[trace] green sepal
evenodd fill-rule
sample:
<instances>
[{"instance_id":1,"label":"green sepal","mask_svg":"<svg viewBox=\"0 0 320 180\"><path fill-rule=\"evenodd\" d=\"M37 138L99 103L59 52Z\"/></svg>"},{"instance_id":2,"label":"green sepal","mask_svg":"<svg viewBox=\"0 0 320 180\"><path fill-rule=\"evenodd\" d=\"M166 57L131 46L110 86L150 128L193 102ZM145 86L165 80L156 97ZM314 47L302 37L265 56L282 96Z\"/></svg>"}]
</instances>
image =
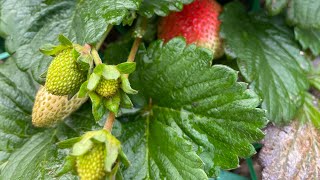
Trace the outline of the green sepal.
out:
<instances>
[{"instance_id":1,"label":"green sepal","mask_svg":"<svg viewBox=\"0 0 320 180\"><path fill-rule=\"evenodd\" d=\"M122 149L120 149L119 156L120 159L122 163L123 163L125 167L129 167L131 164L129 160L125 154Z\"/></svg>"},{"instance_id":2,"label":"green sepal","mask_svg":"<svg viewBox=\"0 0 320 180\"><path fill-rule=\"evenodd\" d=\"M48 70L47 72L47 70L41 74L40 77L41 78L46 78Z\"/></svg>"},{"instance_id":3,"label":"green sepal","mask_svg":"<svg viewBox=\"0 0 320 180\"><path fill-rule=\"evenodd\" d=\"M62 34L60 34L58 38L58 39L61 44L61 45L68 46L73 46L72 42L66 37Z\"/></svg>"},{"instance_id":4,"label":"green sepal","mask_svg":"<svg viewBox=\"0 0 320 180\"><path fill-rule=\"evenodd\" d=\"M61 171L60 169L55 176L57 177L61 176L66 173L75 169L76 161L76 157L74 156L68 156L70 155L66 156L64 164L62 168L61 167Z\"/></svg>"},{"instance_id":5,"label":"green sepal","mask_svg":"<svg viewBox=\"0 0 320 180\"><path fill-rule=\"evenodd\" d=\"M104 162L104 167L106 172L115 175L118 168L114 169L121 160L125 160L122 162L126 165L130 164L127 159L123 153L121 149L121 144L119 140L112 135L109 131L102 129L103 130L91 131L87 132L87 133L80 137L81 140L74 144L73 147L71 155L75 157L76 156L81 156L85 154L92 149L95 145L96 144L100 143L104 143L106 150L106 154ZM119 162L118 159L120 160Z\"/></svg>"},{"instance_id":6,"label":"green sepal","mask_svg":"<svg viewBox=\"0 0 320 180\"><path fill-rule=\"evenodd\" d=\"M112 65L104 65L104 68L102 74L103 77L108 80L115 80L119 78L121 74L117 68L116 66Z\"/></svg>"},{"instance_id":7,"label":"green sepal","mask_svg":"<svg viewBox=\"0 0 320 180\"><path fill-rule=\"evenodd\" d=\"M74 144L73 146L71 155L74 156L79 156L83 155L91 149L94 145L94 143L90 140L92 139L86 138L84 137L82 140Z\"/></svg>"},{"instance_id":8,"label":"green sepal","mask_svg":"<svg viewBox=\"0 0 320 180\"><path fill-rule=\"evenodd\" d=\"M78 94L78 98L83 98L87 96L88 91L87 87L88 83L88 80L84 82L80 87Z\"/></svg>"},{"instance_id":9,"label":"green sepal","mask_svg":"<svg viewBox=\"0 0 320 180\"><path fill-rule=\"evenodd\" d=\"M120 162L118 161L117 161L111 171L111 172L106 174L106 176L105 180L110 180L115 179L119 180L120 179L116 177L118 171L120 166Z\"/></svg>"},{"instance_id":10,"label":"green sepal","mask_svg":"<svg viewBox=\"0 0 320 180\"><path fill-rule=\"evenodd\" d=\"M119 71L121 74L129 74L135 71L136 67L136 63L134 62L126 62L116 65L116 67Z\"/></svg>"},{"instance_id":11,"label":"green sepal","mask_svg":"<svg viewBox=\"0 0 320 180\"><path fill-rule=\"evenodd\" d=\"M96 73L96 74L101 76L104 70L104 68L105 64L101 64L97 65L94 69L93 72Z\"/></svg>"},{"instance_id":12,"label":"green sepal","mask_svg":"<svg viewBox=\"0 0 320 180\"><path fill-rule=\"evenodd\" d=\"M46 44L38 50L41 50L39 51L46 55L50 56L54 56L58 54L62 51L68 48L69 48L69 47L61 45L57 45L57 46L50 44Z\"/></svg>"},{"instance_id":13,"label":"green sepal","mask_svg":"<svg viewBox=\"0 0 320 180\"><path fill-rule=\"evenodd\" d=\"M103 98L98 95L94 92L90 92L88 93L90 98L92 102L92 113L94 117L95 120L98 121L103 117L106 112L106 109L102 102Z\"/></svg>"},{"instance_id":14,"label":"green sepal","mask_svg":"<svg viewBox=\"0 0 320 180\"><path fill-rule=\"evenodd\" d=\"M72 51L72 55L74 59L79 59L77 58L81 55L80 52L79 52L75 49L73 47Z\"/></svg>"},{"instance_id":15,"label":"green sepal","mask_svg":"<svg viewBox=\"0 0 320 180\"><path fill-rule=\"evenodd\" d=\"M122 91L124 90L120 89L120 96L121 100L120 103L120 107L129 109L133 108L133 104L129 96L124 92Z\"/></svg>"},{"instance_id":16,"label":"green sepal","mask_svg":"<svg viewBox=\"0 0 320 180\"><path fill-rule=\"evenodd\" d=\"M95 72L91 74L88 81L87 88L90 92L91 91L95 90L95 89L99 83L101 78L101 75L97 74Z\"/></svg>"},{"instance_id":17,"label":"green sepal","mask_svg":"<svg viewBox=\"0 0 320 180\"><path fill-rule=\"evenodd\" d=\"M77 61L76 61L78 65L80 70L83 71L88 71L90 67L90 64L92 60L92 57L91 56L86 54L87 55L80 55L77 59Z\"/></svg>"},{"instance_id":18,"label":"green sepal","mask_svg":"<svg viewBox=\"0 0 320 180\"><path fill-rule=\"evenodd\" d=\"M120 92L118 91L113 97L106 99L105 104L106 108L110 111L115 113L117 116L121 100L120 96Z\"/></svg>"},{"instance_id":19,"label":"green sepal","mask_svg":"<svg viewBox=\"0 0 320 180\"><path fill-rule=\"evenodd\" d=\"M112 140L114 139L109 139L109 141L105 143L106 149L105 167L105 169L106 172L111 172L113 164L115 163L118 157L120 148L120 142L116 139L115 139L116 141Z\"/></svg>"},{"instance_id":20,"label":"green sepal","mask_svg":"<svg viewBox=\"0 0 320 180\"><path fill-rule=\"evenodd\" d=\"M72 138L61 141L56 144L58 148L63 149L67 148L71 148L73 145L81 140L81 137L74 137L76 138Z\"/></svg>"},{"instance_id":21,"label":"green sepal","mask_svg":"<svg viewBox=\"0 0 320 180\"><path fill-rule=\"evenodd\" d=\"M130 94L136 94L139 92L136 90L132 89L129 81L128 77L124 75L121 75L121 87L124 92Z\"/></svg>"}]
</instances>

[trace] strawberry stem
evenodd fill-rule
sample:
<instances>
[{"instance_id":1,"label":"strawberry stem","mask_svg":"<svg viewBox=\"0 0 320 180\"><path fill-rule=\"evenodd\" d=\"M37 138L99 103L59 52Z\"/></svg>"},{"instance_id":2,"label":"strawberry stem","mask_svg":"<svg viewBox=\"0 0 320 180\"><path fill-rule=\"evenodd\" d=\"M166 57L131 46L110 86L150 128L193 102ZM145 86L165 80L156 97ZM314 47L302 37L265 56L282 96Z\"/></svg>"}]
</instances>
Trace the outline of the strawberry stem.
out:
<instances>
[{"instance_id":1,"label":"strawberry stem","mask_svg":"<svg viewBox=\"0 0 320 180\"><path fill-rule=\"evenodd\" d=\"M106 130L110 132L112 131L113 124L115 120L115 114L113 112L109 112L109 114L105 123L104 128Z\"/></svg>"},{"instance_id":2,"label":"strawberry stem","mask_svg":"<svg viewBox=\"0 0 320 180\"><path fill-rule=\"evenodd\" d=\"M128 57L127 62L134 62L135 58L137 52L142 39L142 36L138 36L140 37L136 37L133 44ZM113 112L109 112L109 114L105 123L104 128L105 130L112 131L113 124L115 120L115 115ZM94 48L93 47L92 52L93 58L95 62L96 65L102 63L98 53L96 49ZM144 31L146 27L146 23L147 23L145 19L144 20L145 22L143 27L142 30L143 31ZM126 74L127 77L130 75Z\"/></svg>"},{"instance_id":3,"label":"strawberry stem","mask_svg":"<svg viewBox=\"0 0 320 180\"><path fill-rule=\"evenodd\" d=\"M127 61L128 62L134 62L135 56L137 52L139 46L141 42L141 38L135 38L134 42L129 55Z\"/></svg>"},{"instance_id":4,"label":"strawberry stem","mask_svg":"<svg viewBox=\"0 0 320 180\"><path fill-rule=\"evenodd\" d=\"M102 61L96 49L96 48L93 47L91 51L91 54L93 59L96 66L103 63L102 62Z\"/></svg>"}]
</instances>

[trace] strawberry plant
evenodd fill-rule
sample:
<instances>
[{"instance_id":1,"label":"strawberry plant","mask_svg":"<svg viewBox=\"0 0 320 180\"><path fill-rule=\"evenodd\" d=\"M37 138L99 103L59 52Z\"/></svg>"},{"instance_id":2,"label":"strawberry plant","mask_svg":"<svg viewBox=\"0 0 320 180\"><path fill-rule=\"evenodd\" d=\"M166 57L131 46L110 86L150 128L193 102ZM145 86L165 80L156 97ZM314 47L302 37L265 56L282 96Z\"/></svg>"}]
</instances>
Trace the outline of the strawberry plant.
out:
<instances>
[{"instance_id":1,"label":"strawberry plant","mask_svg":"<svg viewBox=\"0 0 320 180\"><path fill-rule=\"evenodd\" d=\"M251 178L256 179L256 172L264 179L320 179L319 144L320 110L318 106L320 85L319 59L320 49L320 16L318 12L320 1L313 0L249 1L227 0L85 0L79 1L23 0L0 0L0 32L5 48L1 46L0 83L0 180L27 179L76 179L89 180L112 179L205 179L214 178L223 179L223 175L243 165L242 160L257 155L263 172L251 169ZM256 143L261 143L262 149L257 148Z\"/></svg>"}]
</instances>

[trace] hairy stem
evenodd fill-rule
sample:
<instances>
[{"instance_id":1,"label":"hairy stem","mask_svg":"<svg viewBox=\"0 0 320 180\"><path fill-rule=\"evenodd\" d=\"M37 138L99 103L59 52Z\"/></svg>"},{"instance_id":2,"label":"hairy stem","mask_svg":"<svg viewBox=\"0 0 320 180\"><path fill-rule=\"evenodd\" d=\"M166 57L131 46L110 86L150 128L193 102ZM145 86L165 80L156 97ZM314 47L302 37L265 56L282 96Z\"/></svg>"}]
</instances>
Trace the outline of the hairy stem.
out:
<instances>
[{"instance_id":1,"label":"hairy stem","mask_svg":"<svg viewBox=\"0 0 320 180\"><path fill-rule=\"evenodd\" d=\"M141 38L136 38L134 41L134 42L129 55L127 61L128 62L133 62L135 58L135 56L139 47L139 46L141 42Z\"/></svg>"},{"instance_id":2,"label":"hairy stem","mask_svg":"<svg viewBox=\"0 0 320 180\"><path fill-rule=\"evenodd\" d=\"M113 124L115 120L115 114L113 112L109 112L109 114L105 123L104 128L106 130L110 132L112 131Z\"/></svg>"},{"instance_id":3,"label":"hairy stem","mask_svg":"<svg viewBox=\"0 0 320 180\"><path fill-rule=\"evenodd\" d=\"M128 57L127 62L134 62L134 60L136 56L137 52L141 42L141 39L143 35L141 36L140 36L135 39L131 48L130 53ZM115 114L112 112L110 112L104 125L103 129L104 129L111 132L113 124L115 120ZM146 28L147 24L146 19L143 19L144 24L143 22L142 30L143 32ZM95 56L97 55L99 58L95 58L101 63L101 60L97 51L94 48L95 52L94 52L96 55L92 55ZM127 77L130 75L126 74ZM97 61L95 60L94 60L95 62ZM100 61L98 60L100 59Z\"/></svg>"},{"instance_id":4,"label":"hairy stem","mask_svg":"<svg viewBox=\"0 0 320 180\"><path fill-rule=\"evenodd\" d=\"M95 50L97 49L93 47L91 51L91 54L93 59L96 66L103 63L102 62L102 61L99 55L97 50Z\"/></svg>"}]
</instances>

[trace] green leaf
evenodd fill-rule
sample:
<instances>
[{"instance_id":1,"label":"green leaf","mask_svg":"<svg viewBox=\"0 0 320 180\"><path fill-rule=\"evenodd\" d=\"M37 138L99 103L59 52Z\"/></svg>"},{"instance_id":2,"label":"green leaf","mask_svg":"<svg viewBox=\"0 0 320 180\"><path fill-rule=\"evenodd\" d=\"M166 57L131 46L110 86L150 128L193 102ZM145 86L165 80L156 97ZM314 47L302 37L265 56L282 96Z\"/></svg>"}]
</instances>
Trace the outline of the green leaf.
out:
<instances>
[{"instance_id":1,"label":"green leaf","mask_svg":"<svg viewBox=\"0 0 320 180\"><path fill-rule=\"evenodd\" d=\"M34 77L40 82L39 74L45 70L50 62L50 58L43 55L39 52L39 48L47 43L56 44L58 35L62 34L69 38L72 42L80 44L88 43L91 44L97 43L103 36L107 29L112 24L119 24L124 20L128 23L132 22L133 18L132 13L140 7L141 0L124 0L115 4L115 0L108 0L102 1L98 0L82 1L67 0L63 1L28 0L29 1L13 0L1 2L0 31L1 35L7 38L6 43L7 48L10 53L15 53L14 57L18 67L24 70L31 69ZM17 15L17 8L22 15Z\"/></svg>"},{"instance_id":2,"label":"green leaf","mask_svg":"<svg viewBox=\"0 0 320 180\"><path fill-rule=\"evenodd\" d=\"M0 176L0 179L13 180L20 179L24 179L27 177L30 179L38 179L42 169L44 168L46 161L50 161L51 158L54 158L49 154L52 154L54 149L52 145L53 141L53 136L52 131L45 131L47 132L40 133L35 135L20 148L11 155L7 163Z\"/></svg>"},{"instance_id":3,"label":"green leaf","mask_svg":"<svg viewBox=\"0 0 320 180\"><path fill-rule=\"evenodd\" d=\"M299 42L304 50L309 49L310 49L313 55L316 56L320 54L320 29L305 29L297 27L294 28L295 37Z\"/></svg>"},{"instance_id":4,"label":"green leaf","mask_svg":"<svg viewBox=\"0 0 320 180\"><path fill-rule=\"evenodd\" d=\"M129 55L133 41L130 37L130 39L128 38L129 39L122 40L115 42L113 42L107 45L104 56L105 61L109 63L108 64L116 65L118 64L126 61ZM130 36L131 38L131 33Z\"/></svg>"},{"instance_id":5,"label":"green leaf","mask_svg":"<svg viewBox=\"0 0 320 180\"><path fill-rule=\"evenodd\" d=\"M278 14L287 6L288 0L266 0L265 4L266 8L268 11L270 15L276 15Z\"/></svg>"},{"instance_id":6,"label":"green leaf","mask_svg":"<svg viewBox=\"0 0 320 180\"><path fill-rule=\"evenodd\" d=\"M36 86L33 82L29 74L22 72L17 68L15 64L10 57L4 64L0 64L0 131L0 165L5 162L11 153L16 149L22 146L26 140L29 136L35 133L34 130L29 129L28 127L31 127L31 111L33 106L34 96L36 92Z\"/></svg>"},{"instance_id":7,"label":"green leaf","mask_svg":"<svg viewBox=\"0 0 320 180\"><path fill-rule=\"evenodd\" d=\"M116 66L118 70L119 70L121 74L129 74L135 71L136 67L136 63L134 62L125 62L120 64L119 64Z\"/></svg>"},{"instance_id":8,"label":"green leaf","mask_svg":"<svg viewBox=\"0 0 320 180\"><path fill-rule=\"evenodd\" d=\"M224 39L226 54L231 57L236 58L241 73L247 82L250 82L250 87L260 95L263 99L262 108L267 110L268 119L278 123L287 122L291 120L295 114L297 110L302 104L305 92L309 87L305 71L309 71L309 66L308 62L304 56L300 55L300 50L294 39L292 31L285 26L279 19L272 19L259 14L247 15L245 9L238 1L225 6L224 12L221 17L222 22L221 30L221 34Z\"/></svg>"},{"instance_id":9,"label":"green leaf","mask_svg":"<svg viewBox=\"0 0 320 180\"><path fill-rule=\"evenodd\" d=\"M141 5L141 7L139 10L139 12L140 14L149 18L153 16L155 14L161 16L165 16L169 14L171 10L172 11L181 11L182 9L184 4L188 4L192 2L194 0L172 0L168 1L168 0L163 1L155 0L144 0Z\"/></svg>"},{"instance_id":10,"label":"green leaf","mask_svg":"<svg viewBox=\"0 0 320 180\"><path fill-rule=\"evenodd\" d=\"M288 0L287 19L290 24L305 28L320 28L320 20L319 22L320 16L319 12L320 6L320 1L316 0Z\"/></svg>"},{"instance_id":11,"label":"green leaf","mask_svg":"<svg viewBox=\"0 0 320 180\"><path fill-rule=\"evenodd\" d=\"M190 144L184 139L179 136L175 129L168 126L164 123L158 121L154 121L148 117L146 118L142 118L137 121L131 121L123 126L125 130L121 140L124 146L124 150L132 164L128 169L123 169L122 174L123 172L124 179L160 179L165 177L168 179L207 179L206 173L202 170L203 164L201 160L192 149L192 145Z\"/></svg>"},{"instance_id":12,"label":"green leaf","mask_svg":"<svg viewBox=\"0 0 320 180\"><path fill-rule=\"evenodd\" d=\"M256 152L250 143L260 140L264 136L259 128L264 127L266 120L264 111L256 108L259 104L259 97L247 88L247 84L237 82L237 73L228 67L219 65L211 67L212 54L209 50L197 47L194 45L186 46L186 42L180 38L175 38L165 45L160 41L151 44L147 50L141 49L137 56L137 69L133 76L132 80L134 87L144 87L139 89L139 94L143 94L149 103L139 115L130 118L128 123L123 123L123 133L121 137L123 144L123 150L132 164L128 169L123 170L124 179L160 179L164 177L171 179L206 179L203 169L211 176L217 175L218 168L229 169L238 167L238 157L247 157Z\"/></svg>"},{"instance_id":13,"label":"green leaf","mask_svg":"<svg viewBox=\"0 0 320 180\"><path fill-rule=\"evenodd\" d=\"M302 28L320 28L320 22L319 20L320 16L319 11L320 5L320 1L316 0L266 0L266 8L268 11L270 15L278 15L281 11L287 7L286 17L287 21L290 25L298 26Z\"/></svg>"},{"instance_id":14,"label":"green leaf","mask_svg":"<svg viewBox=\"0 0 320 180\"><path fill-rule=\"evenodd\" d=\"M303 105L298 113L297 117L299 120L300 121L304 123L313 123L314 127L320 129L320 113L319 100L312 95L308 93L307 93L304 104Z\"/></svg>"}]
</instances>

